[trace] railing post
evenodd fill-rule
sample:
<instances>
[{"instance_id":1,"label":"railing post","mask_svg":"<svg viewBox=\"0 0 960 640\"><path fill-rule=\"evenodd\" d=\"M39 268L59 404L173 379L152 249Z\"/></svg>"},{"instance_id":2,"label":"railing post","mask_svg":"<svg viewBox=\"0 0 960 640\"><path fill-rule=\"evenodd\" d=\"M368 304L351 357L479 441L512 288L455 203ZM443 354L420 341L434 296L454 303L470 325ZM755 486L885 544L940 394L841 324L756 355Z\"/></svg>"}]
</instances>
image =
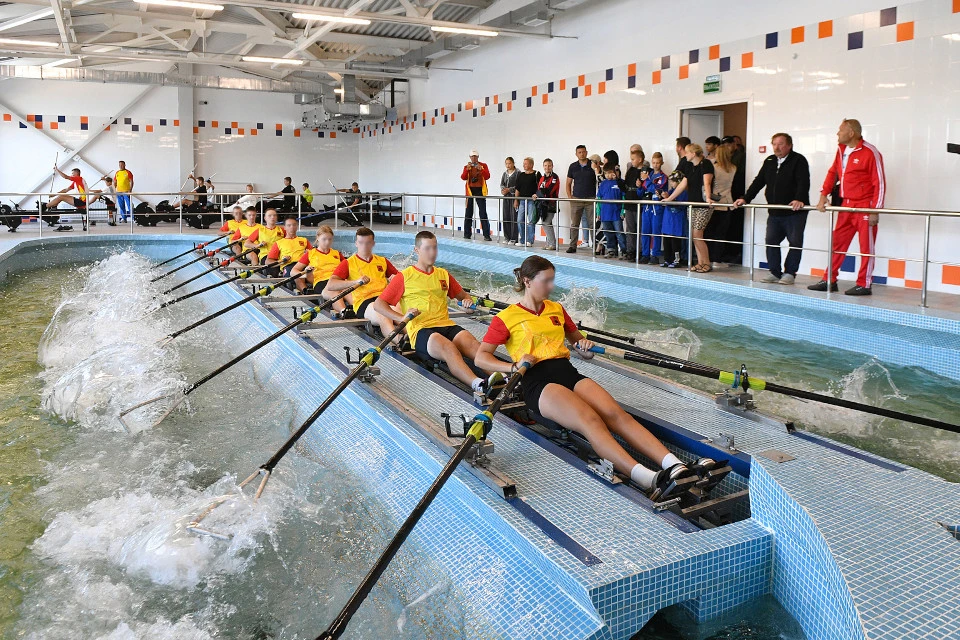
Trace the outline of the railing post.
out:
<instances>
[{"instance_id":1,"label":"railing post","mask_svg":"<svg viewBox=\"0 0 960 640\"><path fill-rule=\"evenodd\" d=\"M827 254L827 262L825 274L825 279L827 283L827 290L826 292L828 300L831 296L831 284L830 279L832 275L833 249L834 212L832 208L829 211L828 223Z\"/></svg>"},{"instance_id":2,"label":"railing post","mask_svg":"<svg viewBox=\"0 0 960 640\"><path fill-rule=\"evenodd\" d=\"M693 221L692 217L693 205L687 205L688 227L688 234L687 238L688 250L687 262L688 272L693 266Z\"/></svg>"},{"instance_id":3,"label":"railing post","mask_svg":"<svg viewBox=\"0 0 960 640\"><path fill-rule=\"evenodd\" d=\"M421 218L420 207L420 197L418 194L415 198L416 205L415 206L416 212L416 216L415 227L418 234L420 230L420 222Z\"/></svg>"},{"instance_id":4,"label":"railing post","mask_svg":"<svg viewBox=\"0 0 960 640\"><path fill-rule=\"evenodd\" d=\"M750 205L750 231L749 235L750 245L748 255L749 253L749 276L751 283L754 279L755 263L755 214L756 208Z\"/></svg>"},{"instance_id":5,"label":"railing post","mask_svg":"<svg viewBox=\"0 0 960 640\"><path fill-rule=\"evenodd\" d=\"M928 276L929 260L929 252L931 221L931 216L927 215L925 218L924 230L923 255L921 285L921 307L927 307Z\"/></svg>"},{"instance_id":6,"label":"railing post","mask_svg":"<svg viewBox=\"0 0 960 640\"><path fill-rule=\"evenodd\" d=\"M298 230L302 224L302 208L303 196L299 195L297 200L298 216Z\"/></svg>"},{"instance_id":7,"label":"railing post","mask_svg":"<svg viewBox=\"0 0 960 640\"><path fill-rule=\"evenodd\" d=\"M370 228L373 229L374 225L374 210L373 199L371 196L367 196L369 200L369 216Z\"/></svg>"},{"instance_id":8,"label":"railing post","mask_svg":"<svg viewBox=\"0 0 960 640\"><path fill-rule=\"evenodd\" d=\"M179 212L178 221L179 233L182 234L183 232L183 203L182 205L183 197L182 193L178 202L178 208Z\"/></svg>"},{"instance_id":9,"label":"railing post","mask_svg":"<svg viewBox=\"0 0 960 640\"><path fill-rule=\"evenodd\" d=\"M44 224L43 219L43 215L42 196L38 196L37 204L38 208L39 235L40 238L42 238L43 226ZM48 200L49 203L49 197Z\"/></svg>"}]
</instances>

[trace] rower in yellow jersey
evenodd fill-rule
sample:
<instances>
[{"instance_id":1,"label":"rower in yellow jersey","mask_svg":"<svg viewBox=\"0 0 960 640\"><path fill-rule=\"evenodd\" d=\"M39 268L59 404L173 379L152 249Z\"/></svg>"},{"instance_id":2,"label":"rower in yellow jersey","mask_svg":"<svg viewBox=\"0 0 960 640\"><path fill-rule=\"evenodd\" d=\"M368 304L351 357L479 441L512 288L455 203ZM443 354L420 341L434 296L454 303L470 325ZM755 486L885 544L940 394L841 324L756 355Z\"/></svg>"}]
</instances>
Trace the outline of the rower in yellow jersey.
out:
<instances>
[{"instance_id":1,"label":"rower in yellow jersey","mask_svg":"<svg viewBox=\"0 0 960 640\"><path fill-rule=\"evenodd\" d=\"M699 463L688 467L665 447L658 439L626 412L604 388L577 370L570 361L570 350L565 343L569 342L583 359L593 358L593 342L585 338L560 303L548 299L554 288L555 268L547 258L535 255L527 258L514 273L517 280L515 289L524 296L521 301L502 310L492 321L475 358L476 365L488 371L515 372L524 361L530 365L521 381L525 404L534 412L584 436L600 457L613 463L616 470L629 478L656 502L687 491L709 469ZM662 469L654 471L637 462L614 437L614 433L647 458L658 463ZM505 362L493 355L500 344L505 347L513 362Z\"/></svg>"},{"instance_id":2,"label":"rower in yellow jersey","mask_svg":"<svg viewBox=\"0 0 960 640\"><path fill-rule=\"evenodd\" d=\"M248 237L263 226L257 223L257 211L255 207L248 207L245 212L245 220L238 225L236 230L230 238L231 243L241 240L246 241ZM233 245L232 250L237 254L242 253L241 243ZM246 260L246 256L245 258L241 260Z\"/></svg>"},{"instance_id":3,"label":"rower in yellow jersey","mask_svg":"<svg viewBox=\"0 0 960 640\"><path fill-rule=\"evenodd\" d=\"M242 224L244 217L244 212L242 207L238 206L234 206L231 213L231 219L226 220L219 230L223 233L228 232L232 233L236 231L240 224Z\"/></svg>"},{"instance_id":4,"label":"rower in yellow jersey","mask_svg":"<svg viewBox=\"0 0 960 640\"><path fill-rule=\"evenodd\" d=\"M274 245L277 241L285 236L285 228L277 225L278 213L273 209L267 209L264 213L264 220L265 224L249 235L243 244L244 250L255 248L260 250L256 253L249 254L252 264L256 265L263 264Z\"/></svg>"},{"instance_id":5,"label":"rower in yellow jersey","mask_svg":"<svg viewBox=\"0 0 960 640\"><path fill-rule=\"evenodd\" d=\"M296 217L290 216L285 219L284 224L285 236L279 239L272 245L266 258L266 264L274 264L278 262L283 262L285 266L278 272L285 277L289 276L292 268L308 250L313 248L311 243L307 239L298 236L299 223ZM288 285L292 288L292 284Z\"/></svg>"},{"instance_id":6,"label":"rower in yellow jersey","mask_svg":"<svg viewBox=\"0 0 960 640\"><path fill-rule=\"evenodd\" d=\"M337 293L355 285L361 285L346 298L358 318L364 318L379 326L384 336L394 331L394 320L378 313L373 307L374 301L386 287L390 279L399 273L391 262L385 258L374 254L375 240L374 232L365 226L356 230L355 243L357 252L338 266L331 275L323 294L326 299L335 297Z\"/></svg>"},{"instance_id":7,"label":"rower in yellow jersey","mask_svg":"<svg viewBox=\"0 0 960 640\"><path fill-rule=\"evenodd\" d=\"M477 391L486 392L490 386L503 380L502 373L496 372L487 379L477 377L463 358L475 359L481 343L470 333L450 319L447 303L448 299L466 303L468 308L475 308L473 299L449 272L435 265L438 254L437 238L431 231L420 231L415 238L416 264L406 268L393 278L374 303L375 312L398 323L414 309L418 312L415 318L407 322L406 331L416 352L422 356L444 361L452 375ZM397 307L399 312L391 308Z\"/></svg>"},{"instance_id":8,"label":"rower in yellow jersey","mask_svg":"<svg viewBox=\"0 0 960 640\"><path fill-rule=\"evenodd\" d=\"M302 273L309 266L313 267L312 272L294 281L300 294L312 294L321 295L328 283L329 278L338 265L345 260L344 255L332 247L334 236L333 230L328 225L322 225L317 230L315 241L317 245L306 252L292 268L291 275ZM333 303L332 308L339 313L345 311L345 304L341 299ZM306 286L309 278L310 286Z\"/></svg>"}]
</instances>

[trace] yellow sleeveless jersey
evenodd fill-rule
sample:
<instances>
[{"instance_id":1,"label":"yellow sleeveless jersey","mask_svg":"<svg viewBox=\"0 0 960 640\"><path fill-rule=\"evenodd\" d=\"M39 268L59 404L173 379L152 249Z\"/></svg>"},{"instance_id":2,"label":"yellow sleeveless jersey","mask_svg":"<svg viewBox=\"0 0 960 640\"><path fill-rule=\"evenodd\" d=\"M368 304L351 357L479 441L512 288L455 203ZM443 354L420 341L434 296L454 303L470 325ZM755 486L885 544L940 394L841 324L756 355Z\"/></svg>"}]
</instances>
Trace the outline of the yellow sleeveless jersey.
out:
<instances>
[{"instance_id":1,"label":"yellow sleeveless jersey","mask_svg":"<svg viewBox=\"0 0 960 640\"><path fill-rule=\"evenodd\" d=\"M285 237L285 231L283 227L279 226L275 226L271 229L264 226L258 231L257 243L264 243L264 246L258 251L261 261L265 259L273 245L280 239Z\"/></svg>"},{"instance_id":2,"label":"yellow sleeveless jersey","mask_svg":"<svg viewBox=\"0 0 960 640\"><path fill-rule=\"evenodd\" d=\"M313 284L324 282L329 279L333 272L343 259L342 254L337 250L331 249L326 253L321 252L319 249L315 248L308 251L299 261L313 267L311 275Z\"/></svg>"},{"instance_id":3,"label":"yellow sleeveless jersey","mask_svg":"<svg viewBox=\"0 0 960 640\"><path fill-rule=\"evenodd\" d=\"M287 260L291 265L299 260L310 247L310 242L306 239L298 236L293 238L287 238L283 237L277 240L271 248L268 255L272 258L281 261Z\"/></svg>"},{"instance_id":4,"label":"yellow sleeveless jersey","mask_svg":"<svg viewBox=\"0 0 960 640\"><path fill-rule=\"evenodd\" d=\"M369 276L370 282L360 286L352 292L354 302L353 307L356 313L365 300L376 297L386 288L387 284L388 261L383 256L373 255L368 263L355 254L346 260L348 272L347 278L342 278L349 281L355 281L365 276Z\"/></svg>"},{"instance_id":5,"label":"yellow sleeveless jersey","mask_svg":"<svg viewBox=\"0 0 960 640\"><path fill-rule=\"evenodd\" d=\"M570 327L565 327L566 317L562 305L547 299L540 314L536 314L517 304L510 305L496 316L505 328L506 335L497 334L497 327L492 323L485 341L504 345L513 360L518 361L525 355L529 354L540 360L570 358L570 353L565 343L566 330Z\"/></svg>"},{"instance_id":6,"label":"yellow sleeveless jersey","mask_svg":"<svg viewBox=\"0 0 960 640\"><path fill-rule=\"evenodd\" d=\"M417 317L409 321L406 328L411 344L416 345L417 332L424 328L447 327L456 324L450 319L447 304L452 278L444 268L434 267L429 275L413 265L401 271L403 293L399 301L401 312L405 314L409 309L416 308L421 312ZM385 298L388 303L393 301Z\"/></svg>"},{"instance_id":7,"label":"yellow sleeveless jersey","mask_svg":"<svg viewBox=\"0 0 960 640\"><path fill-rule=\"evenodd\" d=\"M221 227L221 231L227 231L233 234L237 231L241 224L245 224L244 221L237 221L231 218L227 220L223 226Z\"/></svg>"}]
</instances>

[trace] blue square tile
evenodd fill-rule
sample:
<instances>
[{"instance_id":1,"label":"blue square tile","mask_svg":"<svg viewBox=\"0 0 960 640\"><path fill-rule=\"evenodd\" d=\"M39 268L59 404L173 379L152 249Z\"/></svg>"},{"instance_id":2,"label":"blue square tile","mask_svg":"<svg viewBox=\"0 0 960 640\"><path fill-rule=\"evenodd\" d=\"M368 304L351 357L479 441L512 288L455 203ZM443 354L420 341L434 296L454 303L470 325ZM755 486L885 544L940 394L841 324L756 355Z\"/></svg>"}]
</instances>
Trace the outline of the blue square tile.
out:
<instances>
[{"instance_id":1,"label":"blue square tile","mask_svg":"<svg viewBox=\"0 0 960 640\"><path fill-rule=\"evenodd\" d=\"M605 77L606 81L612 81L614 76L614 70L611 68L607 68L606 71Z\"/></svg>"},{"instance_id":2,"label":"blue square tile","mask_svg":"<svg viewBox=\"0 0 960 640\"><path fill-rule=\"evenodd\" d=\"M636 76L629 76L628 79L628 88L632 88L631 89L636 87Z\"/></svg>"},{"instance_id":3,"label":"blue square tile","mask_svg":"<svg viewBox=\"0 0 960 640\"><path fill-rule=\"evenodd\" d=\"M688 64L695 64L699 62L699 56L700 52L699 49L689 50Z\"/></svg>"},{"instance_id":4,"label":"blue square tile","mask_svg":"<svg viewBox=\"0 0 960 640\"><path fill-rule=\"evenodd\" d=\"M661 70L669 69L670 67L670 57L669 55L667 56L663 56L661 59Z\"/></svg>"},{"instance_id":5,"label":"blue square tile","mask_svg":"<svg viewBox=\"0 0 960 640\"><path fill-rule=\"evenodd\" d=\"M578 97L578 87L573 87L571 91L571 95L572 99L577 99Z\"/></svg>"},{"instance_id":6,"label":"blue square tile","mask_svg":"<svg viewBox=\"0 0 960 640\"><path fill-rule=\"evenodd\" d=\"M724 72L729 71L731 67L731 57L724 57L719 59L719 71Z\"/></svg>"},{"instance_id":7,"label":"blue square tile","mask_svg":"<svg viewBox=\"0 0 960 640\"><path fill-rule=\"evenodd\" d=\"M765 45L767 49L774 48L778 47L778 32L774 32L766 34L766 39Z\"/></svg>"},{"instance_id":8,"label":"blue square tile","mask_svg":"<svg viewBox=\"0 0 960 640\"><path fill-rule=\"evenodd\" d=\"M848 41L847 46L848 50L852 50L859 49L863 48L863 39L864 35L862 31L855 32L848 33Z\"/></svg>"},{"instance_id":9,"label":"blue square tile","mask_svg":"<svg viewBox=\"0 0 960 640\"><path fill-rule=\"evenodd\" d=\"M890 7L892 8L887 8L880 11L880 26L882 27L894 25L897 23L897 7Z\"/></svg>"}]
</instances>

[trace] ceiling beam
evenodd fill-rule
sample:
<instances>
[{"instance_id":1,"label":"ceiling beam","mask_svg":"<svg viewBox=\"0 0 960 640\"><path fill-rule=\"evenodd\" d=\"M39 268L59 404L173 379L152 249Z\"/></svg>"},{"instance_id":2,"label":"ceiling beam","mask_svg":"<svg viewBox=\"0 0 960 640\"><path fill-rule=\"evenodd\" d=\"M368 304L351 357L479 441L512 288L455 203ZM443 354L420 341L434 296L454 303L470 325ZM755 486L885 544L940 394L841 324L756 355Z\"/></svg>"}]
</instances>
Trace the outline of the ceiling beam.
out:
<instances>
[{"instance_id":1,"label":"ceiling beam","mask_svg":"<svg viewBox=\"0 0 960 640\"><path fill-rule=\"evenodd\" d=\"M65 54L70 56L71 52L71 39L65 19L63 9L59 0L49 0L53 11L53 16L56 22L61 39L61 43Z\"/></svg>"}]
</instances>

